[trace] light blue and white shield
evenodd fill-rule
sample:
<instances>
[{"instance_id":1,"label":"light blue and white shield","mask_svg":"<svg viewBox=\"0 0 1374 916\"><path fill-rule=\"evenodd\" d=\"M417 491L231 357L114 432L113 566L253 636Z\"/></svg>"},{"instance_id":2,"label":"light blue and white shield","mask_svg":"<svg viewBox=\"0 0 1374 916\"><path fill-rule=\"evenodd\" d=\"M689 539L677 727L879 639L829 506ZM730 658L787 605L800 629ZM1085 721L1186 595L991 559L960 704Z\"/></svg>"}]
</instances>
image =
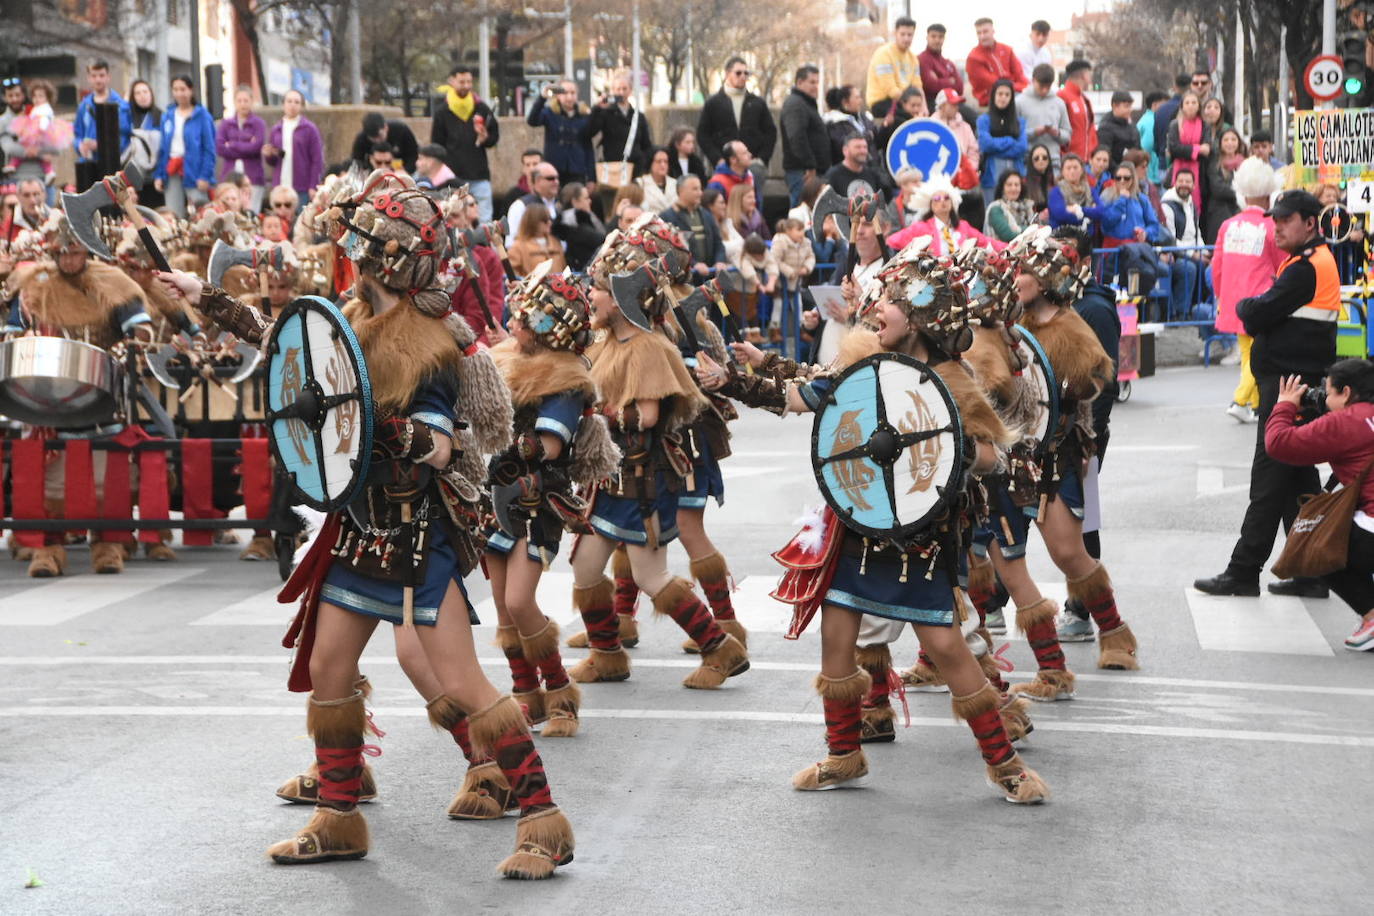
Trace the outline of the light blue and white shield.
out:
<instances>
[{"instance_id":1,"label":"light blue and white shield","mask_svg":"<svg viewBox=\"0 0 1374 916\"><path fill-rule=\"evenodd\" d=\"M863 359L842 373L817 411L812 438L812 463L823 497L850 529L867 536L900 542L924 529L944 512L961 487L964 468L963 434L956 402L941 378L926 364L899 354L881 354Z\"/></svg>"},{"instance_id":2,"label":"light blue and white shield","mask_svg":"<svg viewBox=\"0 0 1374 916\"><path fill-rule=\"evenodd\" d=\"M355 333L337 307L317 295L296 298L282 311L267 340L269 441L275 458L293 484L297 501L324 512L337 511L357 497L366 478L372 445L373 417L372 392L361 347Z\"/></svg>"}]
</instances>

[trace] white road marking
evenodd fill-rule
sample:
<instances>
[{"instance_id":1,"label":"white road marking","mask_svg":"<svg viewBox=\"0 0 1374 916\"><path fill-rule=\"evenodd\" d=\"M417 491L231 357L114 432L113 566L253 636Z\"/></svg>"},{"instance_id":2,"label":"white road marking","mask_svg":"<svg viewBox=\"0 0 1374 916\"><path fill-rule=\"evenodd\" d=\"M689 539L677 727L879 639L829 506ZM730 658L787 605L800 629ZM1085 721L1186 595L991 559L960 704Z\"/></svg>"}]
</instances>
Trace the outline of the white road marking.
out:
<instances>
[{"instance_id":1,"label":"white road marking","mask_svg":"<svg viewBox=\"0 0 1374 916\"><path fill-rule=\"evenodd\" d=\"M283 652L275 655L220 655L114 656L109 655L35 656L0 656L0 667L58 667L67 665L98 666L151 666L282 665L290 656ZM1374 688L1275 683L1176 678L1120 673L1075 672L1078 681L1171 688L1250 691L1374 698ZM700 663L695 657L665 658L641 658L631 649L632 667L677 669L694 668ZM814 673L817 669L817 662L779 662L751 660L751 671ZM397 665L393 654L368 652L361 660L366 666ZM504 657L480 657L480 665L499 669L507 664ZM1028 680L1035 673L1025 668L1006 677L1009 681ZM566 655L570 658L579 657L570 650Z\"/></svg>"},{"instance_id":2,"label":"white road marking","mask_svg":"<svg viewBox=\"0 0 1374 916\"><path fill-rule=\"evenodd\" d=\"M1249 487L1248 478L1244 484L1225 485L1225 469L1241 470L1244 466L1234 465L1223 466L1198 464L1197 468L1196 489L1197 498L1209 497L1243 492L1247 492Z\"/></svg>"},{"instance_id":3,"label":"white road marking","mask_svg":"<svg viewBox=\"0 0 1374 916\"><path fill-rule=\"evenodd\" d=\"M190 622L194 626L254 626L261 625L286 626L296 613L297 603L281 604L277 602L276 596L282 586L278 585L222 608L206 616Z\"/></svg>"},{"instance_id":4,"label":"white road marking","mask_svg":"<svg viewBox=\"0 0 1374 916\"><path fill-rule=\"evenodd\" d=\"M53 626L131 599L140 595L204 573L205 569L176 566L155 567L139 564L129 566L119 575L98 575L84 571L55 579L5 596L0 605L0 626Z\"/></svg>"},{"instance_id":5,"label":"white road marking","mask_svg":"<svg viewBox=\"0 0 1374 916\"><path fill-rule=\"evenodd\" d=\"M1199 449L1199 445L1153 445L1149 444L1135 445L1118 445L1114 440L1111 444L1111 450L1115 454L1120 452L1137 453L1193 451Z\"/></svg>"},{"instance_id":6,"label":"white road marking","mask_svg":"<svg viewBox=\"0 0 1374 916\"><path fill-rule=\"evenodd\" d=\"M1036 722L1036 732L1069 732L1126 735L1364 748L1374 748L1374 737L1251 730L1063 721L1042 719ZM0 718L98 717L182 717L301 716L300 706L78 706L0 707ZM816 713L795 713L737 710L627 709L594 708L580 711L582 717L592 719L601 718L718 721L723 720L816 725L823 725L823 716ZM428 713L417 704L403 707L380 707L373 710L378 717L420 718ZM944 716L911 718L912 725L925 728L964 728L963 724Z\"/></svg>"},{"instance_id":7,"label":"white road marking","mask_svg":"<svg viewBox=\"0 0 1374 916\"><path fill-rule=\"evenodd\" d=\"M1299 598L1264 594L1256 598L1220 597L1207 595L1189 587L1185 594L1200 646L1204 650L1278 653L1294 655L1333 656L1334 652Z\"/></svg>"}]
</instances>

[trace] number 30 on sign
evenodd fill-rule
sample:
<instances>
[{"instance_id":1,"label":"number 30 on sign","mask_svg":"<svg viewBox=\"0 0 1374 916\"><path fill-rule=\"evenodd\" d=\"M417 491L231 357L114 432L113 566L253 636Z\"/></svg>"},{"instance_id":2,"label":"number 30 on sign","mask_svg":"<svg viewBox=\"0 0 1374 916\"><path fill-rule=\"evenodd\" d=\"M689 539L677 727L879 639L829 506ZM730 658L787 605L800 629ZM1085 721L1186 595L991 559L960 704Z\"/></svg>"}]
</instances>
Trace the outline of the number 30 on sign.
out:
<instances>
[{"instance_id":1,"label":"number 30 on sign","mask_svg":"<svg viewBox=\"0 0 1374 916\"><path fill-rule=\"evenodd\" d=\"M1317 101L1330 101L1343 93L1344 71L1342 58L1332 55L1321 55L1313 59L1306 68L1304 74L1305 87L1312 98Z\"/></svg>"}]
</instances>

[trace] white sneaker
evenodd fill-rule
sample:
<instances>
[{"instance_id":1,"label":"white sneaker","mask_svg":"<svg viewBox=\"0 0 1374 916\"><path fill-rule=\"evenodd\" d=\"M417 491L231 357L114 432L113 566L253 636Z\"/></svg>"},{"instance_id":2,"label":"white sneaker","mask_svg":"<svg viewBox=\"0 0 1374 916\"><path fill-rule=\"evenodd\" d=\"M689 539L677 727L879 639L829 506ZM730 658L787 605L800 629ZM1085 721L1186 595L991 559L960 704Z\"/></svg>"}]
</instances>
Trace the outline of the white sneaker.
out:
<instances>
[{"instance_id":1,"label":"white sneaker","mask_svg":"<svg viewBox=\"0 0 1374 916\"><path fill-rule=\"evenodd\" d=\"M1230 367L1240 365L1241 359L1239 348L1234 348L1224 357L1217 363L1222 366L1226 366Z\"/></svg>"},{"instance_id":2,"label":"white sneaker","mask_svg":"<svg viewBox=\"0 0 1374 916\"><path fill-rule=\"evenodd\" d=\"M1258 415L1255 409L1247 406L1246 408L1247 414L1245 420L1242 422L1253 424L1258 422Z\"/></svg>"},{"instance_id":3,"label":"white sneaker","mask_svg":"<svg viewBox=\"0 0 1374 916\"><path fill-rule=\"evenodd\" d=\"M1232 402L1226 410L1226 414L1230 416L1242 424L1250 422L1254 422L1254 411L1247 406Z\"/></svg>"}]
</instances>

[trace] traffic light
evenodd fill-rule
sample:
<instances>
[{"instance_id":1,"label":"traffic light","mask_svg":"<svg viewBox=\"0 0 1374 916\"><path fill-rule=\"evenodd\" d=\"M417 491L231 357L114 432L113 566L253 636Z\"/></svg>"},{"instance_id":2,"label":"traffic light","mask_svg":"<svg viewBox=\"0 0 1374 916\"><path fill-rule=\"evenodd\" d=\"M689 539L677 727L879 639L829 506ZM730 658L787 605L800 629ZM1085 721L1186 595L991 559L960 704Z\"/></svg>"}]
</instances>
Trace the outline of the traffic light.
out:
<instances>
[{"instance_id":1,"label":"traffic light","mask_svg":"<svg viewBox=\"0 0 1374 916\"><path fill-rule=\"evenodd\" d=\"M1337 51L1342 58L1345 77L1343 89L1353 103L1358 103L1368 82L1366 68L1366 32L1347 24L1337 35Z\"/></svg>"}]
</instances>

